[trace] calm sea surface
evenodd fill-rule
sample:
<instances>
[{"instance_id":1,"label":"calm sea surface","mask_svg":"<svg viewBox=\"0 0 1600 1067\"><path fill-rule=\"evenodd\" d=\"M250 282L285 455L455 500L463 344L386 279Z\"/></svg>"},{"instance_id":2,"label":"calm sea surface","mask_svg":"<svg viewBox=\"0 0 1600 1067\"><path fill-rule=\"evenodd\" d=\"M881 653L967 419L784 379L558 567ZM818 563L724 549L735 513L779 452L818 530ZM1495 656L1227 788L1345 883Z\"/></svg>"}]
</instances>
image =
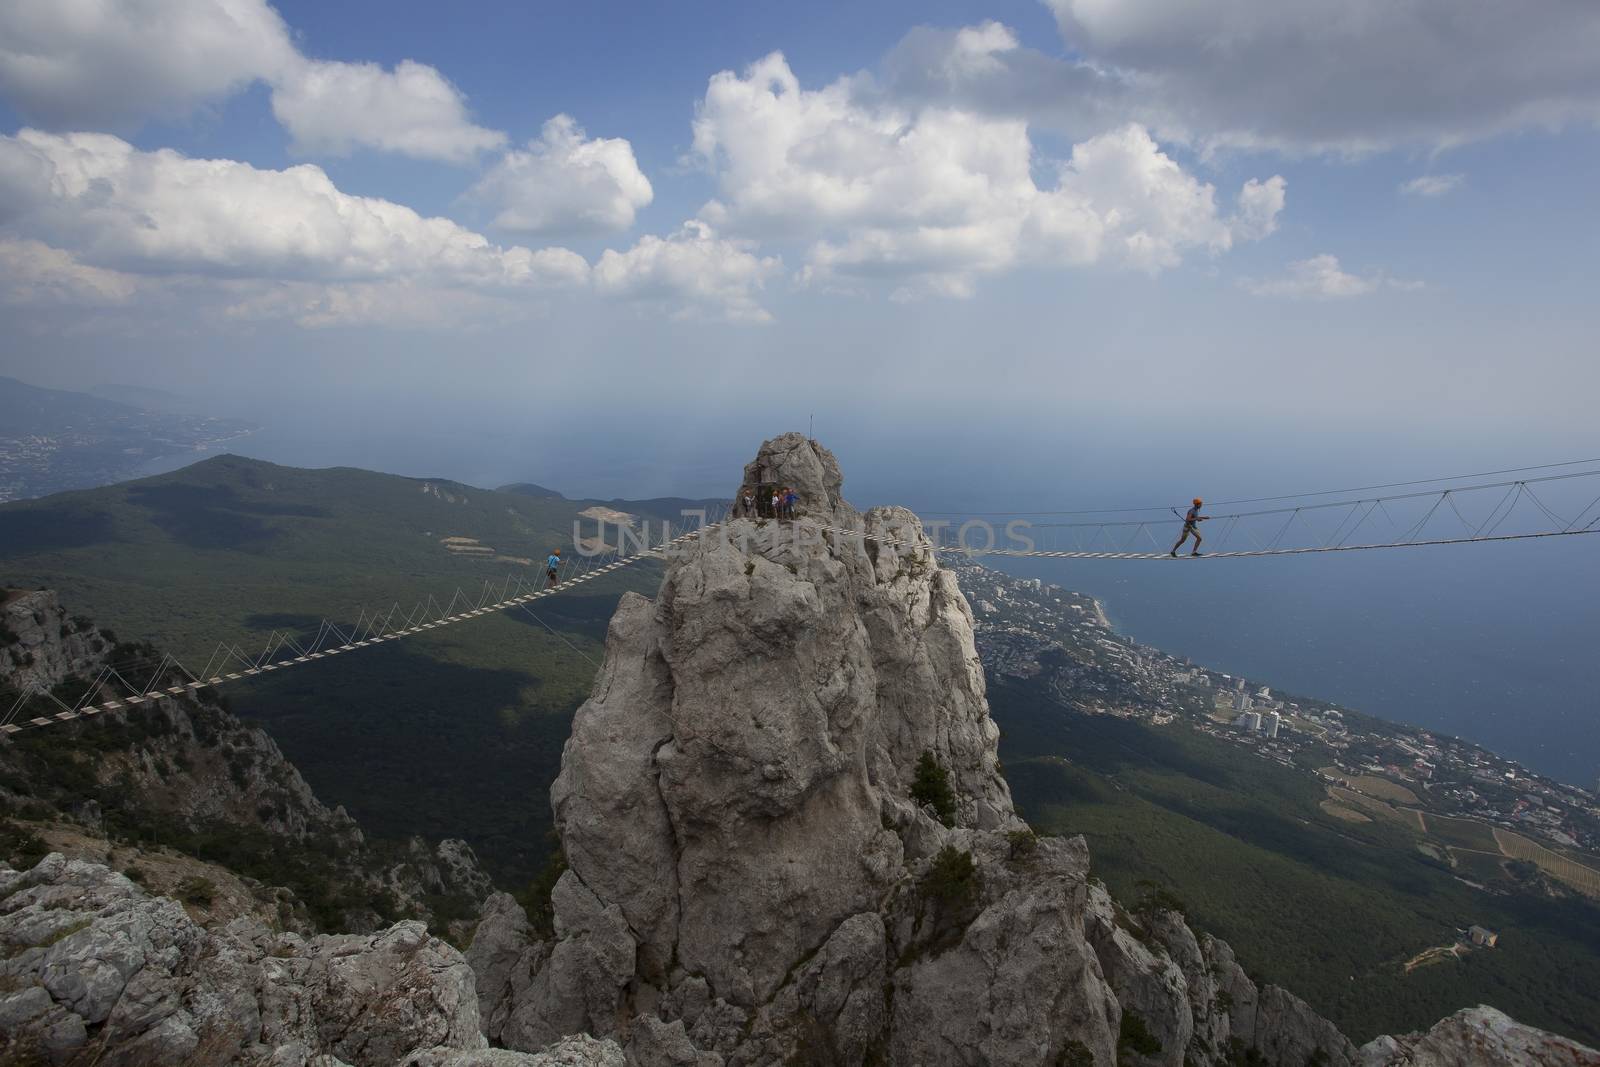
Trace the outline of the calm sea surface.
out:
<instances>
[{"instance_id":1,"label":"calm sea surface","mask_svg":"<svg viewBox=\"0 0 1600 1067\"><path fill-rule=\"evenodd\" d=\"M1041 579L1099 597L1116 628L1136 639L1201 664L1300 694L1332 700L1373 714L1468 738L1545 774L1594 789L1600 770L1600 543L1600 536L1527 542L1189 563L1016 560L993 563L1014 574Z\"/></svg>"}]
</instances>

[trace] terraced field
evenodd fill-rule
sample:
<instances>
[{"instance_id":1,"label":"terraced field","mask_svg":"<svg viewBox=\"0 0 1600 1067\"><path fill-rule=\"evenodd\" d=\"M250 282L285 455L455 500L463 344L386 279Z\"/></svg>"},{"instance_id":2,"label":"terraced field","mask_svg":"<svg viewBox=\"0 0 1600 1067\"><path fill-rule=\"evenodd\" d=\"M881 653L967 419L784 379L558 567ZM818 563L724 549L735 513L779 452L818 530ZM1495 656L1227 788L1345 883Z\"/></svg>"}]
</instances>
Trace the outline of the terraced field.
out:
<instances>
[{"instance_id":1,"label":"terraced field","mask_svg":"<svg viewBox=\"0 0 1600 1067\"><path fill-rule=\"evenodd\" d=\"M1423 815L1420 811L1409 808L1400 808L1373 797L1361 793L1335 786L1328 786L1328 792L1334 800L1348 806L1363 810L1390 822L1415 832L1425 832L1422 821Z\"/></svg>"},{"instance_id":2,"label":"terraced field","mask_svg":"<svg viewBox=\"0 0 1600 1067\"><path fill-rule=\"evenodd\" d=\"M1532 861L1553 877L1588 896L1600 898L1600 872L1511 831L1494 828L1492 834L1500 850L1511 858Z\"/></svg>"}]
</instances>

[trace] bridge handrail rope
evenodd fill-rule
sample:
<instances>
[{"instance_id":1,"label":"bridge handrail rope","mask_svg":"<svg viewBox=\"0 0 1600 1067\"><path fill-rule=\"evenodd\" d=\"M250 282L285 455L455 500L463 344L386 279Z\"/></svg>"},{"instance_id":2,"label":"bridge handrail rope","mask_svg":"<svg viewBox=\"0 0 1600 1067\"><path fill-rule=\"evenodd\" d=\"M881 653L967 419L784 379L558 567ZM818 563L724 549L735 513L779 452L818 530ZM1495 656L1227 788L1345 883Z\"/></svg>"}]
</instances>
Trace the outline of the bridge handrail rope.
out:
<instances>
[{"instance_id":1,"label":"bridge handrail rope","mask_svg":"<svg viewBox=\"0 0 1600 1067\"><path fill-rule=\"evenodd\" d=\"M488 578L474 598L458 587L443 607L430 592L407 612L398 600L383 612L362 607L354 623L345 626L324 617L307 644L292 630L272 630L255 656L230 641L219 643L198 675L169 654L106 665L71 706L44 686L30 685L0 717L0 734L7 735L197 691L384 643L491 613L522 609L550 629L527 605L646 558L659 558L676 546L726 526L725 515L712 522L702 513L698 524L669 525L661 543L626 555L621 530L615 552L567 557L557 566L557 583L539 590L519 575L508 575L498 590ZM1532 485L1600 477L1600 470L1583 470L1529 478L1209 516L1225 521L1215 546L1188 560L1300 555L1489 542L1505 542L1600 533L1600 511L1584 521L1600 504L1600 495L1567 520L1541 500ZM868 534L863 528L845 529L801 519L820 531L923 551L1014 558L1168 560L1150 529L1158 520L1029 524L1029 530L1094 530L1087 548L1019 549L945 544L925 536L916 540ZM1348 508L1332 531L1312 545L1285 546L1288 531L1309 512ZM1557 528L1527 532L1498 533L1525 496ZM1458 503L1460 494L1504 488L1504 492L1480 523L1474 524ZM1433 499L1424 515L1402 531L1388 503ZM1461 536L1424 536L1430 522L1447 505L1464 530ZM1394 540L1352 543L1356 534L1378 513L1388 522ZM1279 515L1287 516L1269 542L1263 542L1244 520ZM18 722L30 700L42 695L58 710ZM1486 473L1519 473L1600 462L1587 460ZM1233 534L1242 529L1254 548L1226 549ZM152 661L156 666L143 686L130 681L129 674L142 674ZM1403 488L1446 479L1430 479L1364 488ZM1133 551L1144 537L1157 551ZM1112 530L1132 527L1120 545ZM1237 503L1269 502L1289 497L1259 497ZM1327 496L1360 489L1307 494L1301 497ZM1037 515L1096 513L1081 512L1033 512ZM936 534L954 523L932 524Z\"/></svg>"},{"instance_id":2,"label":"bridge handrail rope","mask_svg":"<svg viewBox=\"0 0 1600 1067\"><path fill-rule=\"evenodd\" d=\"M403 627L391 628L398 602L390 609L382 632L361 637L355 625L344 631L329 619L321 620L310 646L300 643L290 632L272 631L260 656L251 657L235 644L221 644L212 654L202 675L192 673L170 654L163 654L145 686L131 684L115 666L106 665L75 704L69 705L48 688L37 685L28 686L0 719L0 734L8 735L183 695L399 639L495 612L512 611L645 559L657 559L689 540L706 535L723 525L720 521L668 528L669 536L660 544L626 555L619 551L564 563L557 584L536 590L519 576L513 586L508 576L505 592L516 592L491 604L480 599L475 606L458 591L443 610L431 594L405 617ZM31 700L42 697L60 710L16 721ZM110 685L114 679L128 692L116 696ZM273 659L285 647L296 653L290 658ZM332 635L343 642L337 645L324 645ZM132 663L147 666L149 659ZM429 604L438 614L427 614ZM466 604L456 611L458 599Z\"/></svg>"},{"instance_id":3,"label":"bridge handrail rope","mask_svg":"<svg viewBox=\"0 0 1600 1067\"><path fill-rule=\"evenodd\" d=\"M1448 493L1456 494L1502 488L1512 490L1520 487L1531 493L1531 485L1587 478L1600 478L1600 470L1588 470L1521 480L1471 484L1433 490L1305 504L1249 511L1212 514L1213 519L1242 519L1348 507L1378 500L1390 502L1408 500L1429 499ZM1152 523L1152 519L1135 519L1113 520L1063 523L1047 522L1029 524L1036 529L1054 529L1122 527L1134 527ZM950 512L929 511L918 513L925 516L962 515L974 518L1005 516L1016 518L1058 514L1089 514L1066 512ZM1161 510L1171 513L1169 507Z\"/></svg>"},{"instance_id":4,"label":"bridge handrail rope","mask_svg":"<svg viewBox=\"0 0 1600 1067\"><path fill-rule=\"evenodd\" d=\"M1586 465L1600 464L1600 457L1520 467L1347 488L1211 501L1213 507L1292 500L1301 500L1320 497L1459 481L1470 479ZM959 515L971 517L1002 517L1024 518L1058 515L1103 515L1154 512L1166 513L1171 510L1170 505L1151 505L1029 512L1015 511L927 510L919 511L923 515Z\"/></svg>"},{"instance_id":5,"label":"bridge handrail rope","mask_svg":"<svg viewBox=\"0 0 1600 1067\"><path fill-rule=\"evenodd\" d=\"M1478 543L1516 541L1600 533L1600 527L1591 522L1586 528L1542 531L1537 532L1374 543L1322 545L1302 547L1209 551L1193 557L1181 553L1175 558L1190 561L1210 559L1297 555ZM1112 550L1027 550L955 545L938 545L928 541L913 541L875 535L859 530L852 530L823 525L820 530L863 539L881 544L944 553L974 556L998 556L1012 558L1155 560L1173 559L1168 552L1135 552Z\"/></svg>"}]
</instances>

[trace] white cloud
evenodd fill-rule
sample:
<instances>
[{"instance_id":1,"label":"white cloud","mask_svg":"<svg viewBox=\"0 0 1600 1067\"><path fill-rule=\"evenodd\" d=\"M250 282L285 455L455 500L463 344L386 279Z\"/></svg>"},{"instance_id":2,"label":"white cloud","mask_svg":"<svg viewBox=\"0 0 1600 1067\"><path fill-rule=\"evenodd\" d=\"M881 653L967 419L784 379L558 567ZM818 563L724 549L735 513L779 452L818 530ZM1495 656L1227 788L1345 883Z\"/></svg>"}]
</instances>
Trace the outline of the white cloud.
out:
<instances>
[{"instance_id":1,"label":"white cloud","mask_svg":"<svg viewBox=\"0 0 1600 1067\"><path fill-rule=\"evenodd\" d=\"M957 108L998 117L1019 118L1080 140L1132 122L1155 127L1163 126L1161 111L1141 104L1127 75L1083 58L1064 59L1023 45L1014 29L991 21L954 30L922 26L911 29L892 49L882 64L883 95L908 106Z\"/></svg>"},{"instance_id":2,"label":"white cloud","mask_svg":"<svg viewBox=\"0 0 1600 1067\"><path fill-rule=\"evenodd\" d=\"M631 145L626 139L588 138L571 117L559 114L545 123L540 139L530 142L527 151L509 151L474 187L468 196L498 208L493 224L505 230L539 234L563 234L626 230L633 225L636 211L652 202L653 187L637 165Z\"/></svg>"},{"instance_id":3,"label":"white cloud","mask_svg":"<svg viewBox=\"0 0 1600 1067\"><path fill-rule=\"evenodd\" d=\"M293 137L292 150L300 154L347 155L357 146L456 163L467 162L483 151L502 146L506 135L474 125L469 119L464 96L435 68L407 59L388 72L377 64L301 60L288 65L276 81L272 96L273 113Z\"/></svg>"},{"instance_id":4,"label":"white cloud","mask_svg":"<svg viewBox=\"0 0 1600 1067\"><path fill-rule=\"evenodd\" d=\"M473 290L431 286L408 280L328 284L286 281L237 283L225 287L226 300L221 309L222 317L240 322L286 320L305 328L363 327L472 330L505 323L527 312L528 304Z\"/></svg>"},{"instance_id":5,"label":"white cloud","mask_svg":"<svg viewBox=\"0 0 1600 1067\"><path fill-rule=\"evenodd\" d=\"M1240 283L1254 295L1325 300L1346 298L1370 294L1381 289L1415 290L1423 287L1421 283L1397 280L1380 273L1364 277L1344 272L1337 257L1330 254L1321 254L1308 259L1291 263L1285 277L1274 279L1248 279Z\"/></svg>"},{"instance_id":6,"label":"white cloud","mask_svg":"<svg viewBox=\"0 0 1600 1067\"><path fill-rule=\"evenodd\" d=\"M151 116L178 116L262 78L272 78L294 58L294 50L280 16L263 0L12 0L0 6L0 92L27 120L54 128L125 128Z\"/></svg>"},{"instance_id":7,"label":"white cloud","mask_svg":"<svg viewBox=\"0 0 1600 1067\"><path fill-rule=\"evenodd\" d=\"M90 304L124 301L138 289L142 299L182 293L196 302L221 300L225 315L239 321L288 318L305 326L470 324L525 314L547 295L592 290L603 297L661 305L676 313L755 321L769 319L756 296L782 262L758 254L749 242L722 238L703 222L691 221L670 237L646 236L626 251L607 250L594 268L567 248L502 247L446 218L428 218L394 202L345 194L315 165L268 171L235 161L191 159L169 150L143 152L111 134L58 135L27 130L0 139L0 274L15 297Z\"/></svg>"},{"instance_id":8,"label":"white cloud","mask_svg":"<svg viewBox=\"0 0 1600 1067\"><path fill-rule=\"evenodd\" d=\"M1545 0L1531 5L1492 0L1273 0L1047 0L1069 50L1102 70L1117 71L1116 85L1132 115L1205 144L1364 152L1401 144L1446 145L1513 129L1600 119L1600 7L1591 0Z\"/></svg>"},{"instance_id":9,"label":"white cloud","mask_svg":"<svg viewBox=\"0 0 1600 1067\"><path fill-rule=\"evenodd\" d=\"M144 152L109 134L54 135L25 129L14 137L0 137L0 203L9 207L11 229L69 250L89 265L148 274L202 273L211 276L329 281L414 280L436 285L512 289L581 284L588 267L581 257L564 249L503 248L445 218L426 218L399 203L341 193L321 169L307 164L280 171L259 169L236 161L191 159L169 150Z\"/></svg>"},{"instance_id":10,"label":"white cloud","mask_svg":"<svg viewBox=\"0 0 1600 1067\"><path fill-rule=\"evenodd\" d=\"M1460 174L1450 174L1446 175L1426 175L1415 178L1401 184L1400 191L1405 194L1433 198L1442 196L1454 190L1464 183L1464 176Z\"/></svg>"},{"instance_id":11,"label":"white cloud","mask_svg":"<svg viewBox=\"0 0 1600 1067\"><path fill-rule=\"evenodd\" d=\"M265 0L14 0L0 6L0 93L29 121L55 130L127 129L150 117L179 117L261 80L271 84L273 113L293 137L296 152L344 155L359 147L451 162L464 162L505 142L504 134L472 124L463 95L436 68L408 59L389 71L375 64L313 60L299 54L281 17Z\"/></svg>"},{"instance_id":12,"label":"white cloud","mask_svg":"<svg viewBox=\"0 0 1600 1067\"><path fill-rule=\"evenodd\" d=\"M72 254L39 241L0 238L0 301L16 304L50 303L74 305L112 305L126 303L136 292L138 280L129 275L80 263Z\"/></svg>"},{"instance_id":13,"label":"white cloud","mask_svg":"<svg viewBox=\"0 0 1600 1067\"><path fill-rule=\"evenodd\" d=\"M1189 249L1226 250L1237 240L1257 239L1272 231L1285 194L1281 177L1245 184L1236 216L1219 211L1213 187L1184 172L1140 126L1125 126L1077 144L1069 160L1055 168L1055 184L1041 187L1034 178L1038 162L1024 122L944 106L907 111L882 98L863 79L844 79L817 90L804 90L780 54L773 53L738 74L723 72L712 78L694 122L694 151L718 178L720 196L701 211L704 218L728 232L756 236L797 235L814 238L804 278L824 282L842 275L897 278L902 296L920 290L952 295L970 295L977 276L1026 263L1069 265L1104 263L1153 271L1175 266ZM1008 39L993 29L970 40L965 64L982 66L985 56Z\"/></svg>"},{"instance_id":14,"label":"white cloud","mask_svg":"<svg viewBox=\"0 0 1600 1067\"><path fill-rule=\"evenodd\" d=\"M648 234L626 251L605 250L593 269L594 282L600 294L631 300L663 302L677 307L677 315L708 314L738 321L768 322L772 316L756 302L755 293L782 267L778 258L757 256L751 243L720 238L707 223L691 220L667 239Z\"/></svg>"}]
</instances>

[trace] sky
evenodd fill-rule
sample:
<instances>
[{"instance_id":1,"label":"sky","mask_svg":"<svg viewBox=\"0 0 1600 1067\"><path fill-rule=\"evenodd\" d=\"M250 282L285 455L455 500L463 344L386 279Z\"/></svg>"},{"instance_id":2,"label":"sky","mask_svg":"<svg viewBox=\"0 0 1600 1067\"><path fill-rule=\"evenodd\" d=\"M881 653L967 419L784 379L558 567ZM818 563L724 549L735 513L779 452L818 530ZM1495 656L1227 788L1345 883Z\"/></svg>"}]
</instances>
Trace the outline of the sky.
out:
<instances>
[{"instance_id":1,"label":"sky","mask_svg":"<svg viewBox=\"0 0 1600 1067\"><path fill-rule=\"evenodd\" d=\"M493 480L527 478L594 492L700 492L720 450L817 419L819 436L878 450L883 481L938 445L960 444L947 477L970 480L974 498L1001 455L1044 492L1095 492L1093 456L1128 464L1228 465L1232 478L1291 477L1289 457L1328 476L1419 475L1590 455L1599 369L1592 261L1600 240L1600 9L1590 0L1218 0L996 0L992 3L754 4L268 3L264 0L15 0L0 11L0 373L61 389L124 382L178 391L266 424L274 458Z\"/></svg>"}]
</instances>

